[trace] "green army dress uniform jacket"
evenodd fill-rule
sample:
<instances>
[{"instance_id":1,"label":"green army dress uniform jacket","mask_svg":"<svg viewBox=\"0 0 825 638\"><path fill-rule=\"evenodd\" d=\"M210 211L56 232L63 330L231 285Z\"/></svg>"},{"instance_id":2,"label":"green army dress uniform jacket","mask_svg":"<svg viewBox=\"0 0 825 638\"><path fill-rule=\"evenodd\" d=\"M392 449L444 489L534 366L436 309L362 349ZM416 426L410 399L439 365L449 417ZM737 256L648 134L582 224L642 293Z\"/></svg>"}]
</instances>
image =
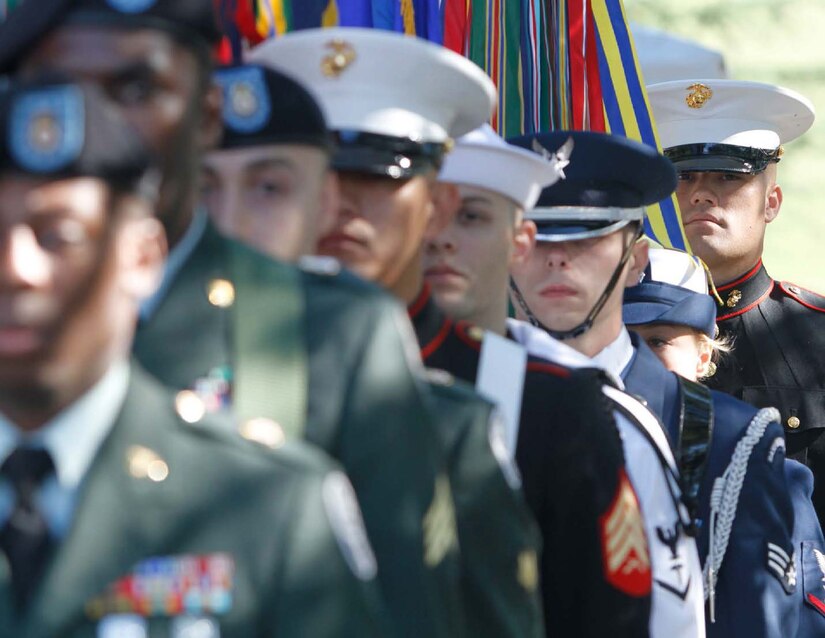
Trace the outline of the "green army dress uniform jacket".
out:
<instances>
[{"instance_id":1,"label":"green army dress uniform jacket","mask_svg":"<svg viewBox=\"0 0 825 638\"><path fill-rule=\"evenodd\" d=\"M87 638L138 634L125 631L131 622L144 623L147 637L183 635L184 623L201 623L199 636L313 638L383 635L380 600L374 577L374 562L361 524L349 527L341 520L358 512L337 495L348 488L344 475L321 453L295 442L276 451L227 433L210 415L196 423L185 422L177 413L173 395L133 365L127 396L110 433L101 445L80 488L68 535L57 547L25 615L13 617L8 563L0 563L0 635L4 638Z\"/></svg>"},{"instance_id":2,"label":"green army dress uniform jacket","mask_svg":"<svg viewBox=\"0 0 825 638\"><path fill-rule=\"evenodd\" d=\"M166 384L177 389L190 388L235 372L240 365L232 337L237 322L250 319L237 311L240 304L214 284L221 283L241 298L244 281L233 281L233 274L239 270L263 275L296 272L305 308L301 319L307 370L306 420L300 436L324 449L342 464L354 486L378 563L380 585L397 632L403 636L448 636L453 634L457 601L458 561L451 490L437 489L446 479L444 454L425 402L426 390L412 365L417 354L403 309L379 289L345 273L316 274L282 264L219 234L210 224L178 273L154 314L138 328L134 353L145 368ZM277 284L263 294L271 300L259 317L252 318L257 327L277 326L282 319ZM279 337L275 335L255 346L267 350Z\"/></svg>"},{"instance_id":3,"label":"green army dress uniform jacket","mask_svg":"<svg viewBox=\"0 0 825 638\"><path fill-rule=\"evenodd\" d=\"M538 559L541 543L538 527L522 494L520 474L510 458L506 445L503 423L498 416L494 404L478 395L472 387L442 370L428 369L428 378L440 432L448 457L449 475L454 497L461 563L461 592L466 636L474 638L540 638L545 635L542 610L538 587Z\"/></svg>"}]
</instances>

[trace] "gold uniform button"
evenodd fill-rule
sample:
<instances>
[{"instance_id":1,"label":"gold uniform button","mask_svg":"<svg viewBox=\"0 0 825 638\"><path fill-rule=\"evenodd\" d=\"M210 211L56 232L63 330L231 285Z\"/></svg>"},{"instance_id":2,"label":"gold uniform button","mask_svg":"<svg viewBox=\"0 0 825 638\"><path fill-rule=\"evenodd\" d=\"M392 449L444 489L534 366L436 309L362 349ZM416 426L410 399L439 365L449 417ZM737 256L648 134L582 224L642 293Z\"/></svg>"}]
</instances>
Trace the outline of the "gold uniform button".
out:
<instances>
[{"instance_id":1,"label":"gold uniform button","mask_svg":"<svg viewBox=\"0 0 825 638\"><path fill-rule=\"evenodd\" d=\"M150 449L142 446L132 446L127 453L127 465L129 473L135 478L140 479L146 479L158 483L163 481L169 476L169 468L167 464L157 453Z\"/></svg>"},{"instance_id":2,"label":"gold uniform button","mask_svg":"<svg viewBox=\"0 0 825 638\"><path fill-rule=\"evenodd\" d=\"M478 326L471 326L467 331L468 336L475 341L482 341L484 337L484 329Z\"/></svg>"},{"instance_id":3,"label":"gold uniform button","mask_svg":"<svg viewBox=\"0 0 825 638\"><path fill-rule=\"evenodd\" d=\"M539 581L538 562L536 553L532 550L524 550L519 554L518 558L517 579L520 585L528 592L532 592L536 590Z\"/></svg>"},{"instance_id":4,"label":"gold uniform button","mask_svg":"<svg viewBox=\"0 0 825 638\"><path fill-rule=\"evenodd\" d=\"M787 419L787 425L792 429L798 429L801 423L799 418L795 416L792 416Z\"/></svg>"},{"instance_id":5,"label":"gold uniform button","mask_svg":"<svg viewBox=\"0 0 825 638\"><path fill-rule=\"evenodd\" d=\"M278 423L268 418L258 417L247 420L239 426L239 434L247 440L255 442L272 449L276 449L282 446L286 441L286 435L282 426Z\"/></svg>"},{"instance_id":6,"label":"gold uniform button","mask_svg":"<svg viewBox=\"0 0 825 638\"><path fill-rule=\"evenodd\" d=\"M235 289L233 284L229 281L225 279L213 279L209 284L207 288L207 295L210 304L220 308L228 308L234 303L235 297Z\"/></svg>"},{"instance_id":7,"label":"gold uniform button","mask_svg":"<svg viewBox=\"0 0 825 638\"><path fill-rule=\"evenodd\" d=\"M188 423L193 424L201 420L206 415L206 406L201 398L194 391L188 390L182 390L176 395L175 402L175 407L179 417Z\"/></svg>"}]
</instances>

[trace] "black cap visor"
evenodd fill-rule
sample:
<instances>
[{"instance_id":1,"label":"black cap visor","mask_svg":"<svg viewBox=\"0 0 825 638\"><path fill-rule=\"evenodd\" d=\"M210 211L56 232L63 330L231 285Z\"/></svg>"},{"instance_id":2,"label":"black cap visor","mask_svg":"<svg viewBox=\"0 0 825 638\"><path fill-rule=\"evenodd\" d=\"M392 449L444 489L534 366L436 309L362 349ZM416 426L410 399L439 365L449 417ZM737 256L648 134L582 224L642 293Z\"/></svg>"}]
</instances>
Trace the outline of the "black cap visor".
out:
<instances>
[{"instance_id":1,"label":"black cap visor","mask_svg":"<svg viewBox=\"0 0 825 638\"><path fill-rule=\"evenodd\" d=\"M332 167L339 172L352 172L401 179L409 178L440 168L445 150L445 145L441 143L423 143L409 139L351 130L341 130L334 133L336 146L332 161Z\"/></svg>"},{"instance_id":2,"label":"black cap visor","mask_svg":"<svg viewBox=\"0 0 825 638\"><path fill-rule=\"evenodd\" d=\"M781 147L774 150L763 149L725 144L708 143L684 145L668 148L663 152L674 164L677 171L682 172L722 172L752 174L760 173L766 169L769 163L775 163L779 161L781 154Z\"/></svg>"}]
</instances>

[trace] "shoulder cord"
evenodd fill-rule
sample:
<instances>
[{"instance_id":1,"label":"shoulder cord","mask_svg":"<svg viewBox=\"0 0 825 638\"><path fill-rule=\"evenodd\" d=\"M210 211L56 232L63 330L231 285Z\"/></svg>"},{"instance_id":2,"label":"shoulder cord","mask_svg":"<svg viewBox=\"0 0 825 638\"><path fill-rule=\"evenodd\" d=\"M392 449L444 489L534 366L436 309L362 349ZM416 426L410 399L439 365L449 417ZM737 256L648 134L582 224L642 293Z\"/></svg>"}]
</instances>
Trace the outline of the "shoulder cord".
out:
<instances>
[{"instance_id":1,"label":"shoulder cord","mask_svg":"<svg viewBox=\"0 0 825 638\"><path fill-rule=\"evenodd\" d=\"M745 434L738 442L732 455L731 460L723 475L715 479L710 499L709 544L708 555L703 573L703 580L705 587L705 597L708 601L710 622L715 622L715 587L728 545L742 487L747 471L747 467L754 448L762 438L769 424L778 421L780 417L779 412L773 408L760 409L753 418Z\"/></svg>"}]
</instances>

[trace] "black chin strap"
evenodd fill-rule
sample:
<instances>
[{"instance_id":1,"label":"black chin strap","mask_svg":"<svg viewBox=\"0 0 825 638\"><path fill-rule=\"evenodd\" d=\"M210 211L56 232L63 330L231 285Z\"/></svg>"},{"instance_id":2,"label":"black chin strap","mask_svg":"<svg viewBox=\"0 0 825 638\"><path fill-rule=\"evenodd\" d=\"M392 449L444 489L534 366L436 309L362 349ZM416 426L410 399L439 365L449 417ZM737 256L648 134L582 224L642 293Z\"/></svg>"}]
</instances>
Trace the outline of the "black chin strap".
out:
<instances>
[{"instance_id":1,"label":"black chin strap","mask_svg":"<svg viewBox=\"0 0 825 638\"><path fill-rule=\"evenodd\" d=\"M637 230L631 237L629 242L625 248L620 261L614 270L603 292L584 320L574 328L564 331L559 331L551 329L545 325L534 315L512 277L510 277L510 287L519 306L526 316L529 322L534 326L543 330L556 339L563 341L579 337L590 329L612 293L632 252L633 247L642 234L643 230L641 223Z\"/></svg>"}]
</instances>

